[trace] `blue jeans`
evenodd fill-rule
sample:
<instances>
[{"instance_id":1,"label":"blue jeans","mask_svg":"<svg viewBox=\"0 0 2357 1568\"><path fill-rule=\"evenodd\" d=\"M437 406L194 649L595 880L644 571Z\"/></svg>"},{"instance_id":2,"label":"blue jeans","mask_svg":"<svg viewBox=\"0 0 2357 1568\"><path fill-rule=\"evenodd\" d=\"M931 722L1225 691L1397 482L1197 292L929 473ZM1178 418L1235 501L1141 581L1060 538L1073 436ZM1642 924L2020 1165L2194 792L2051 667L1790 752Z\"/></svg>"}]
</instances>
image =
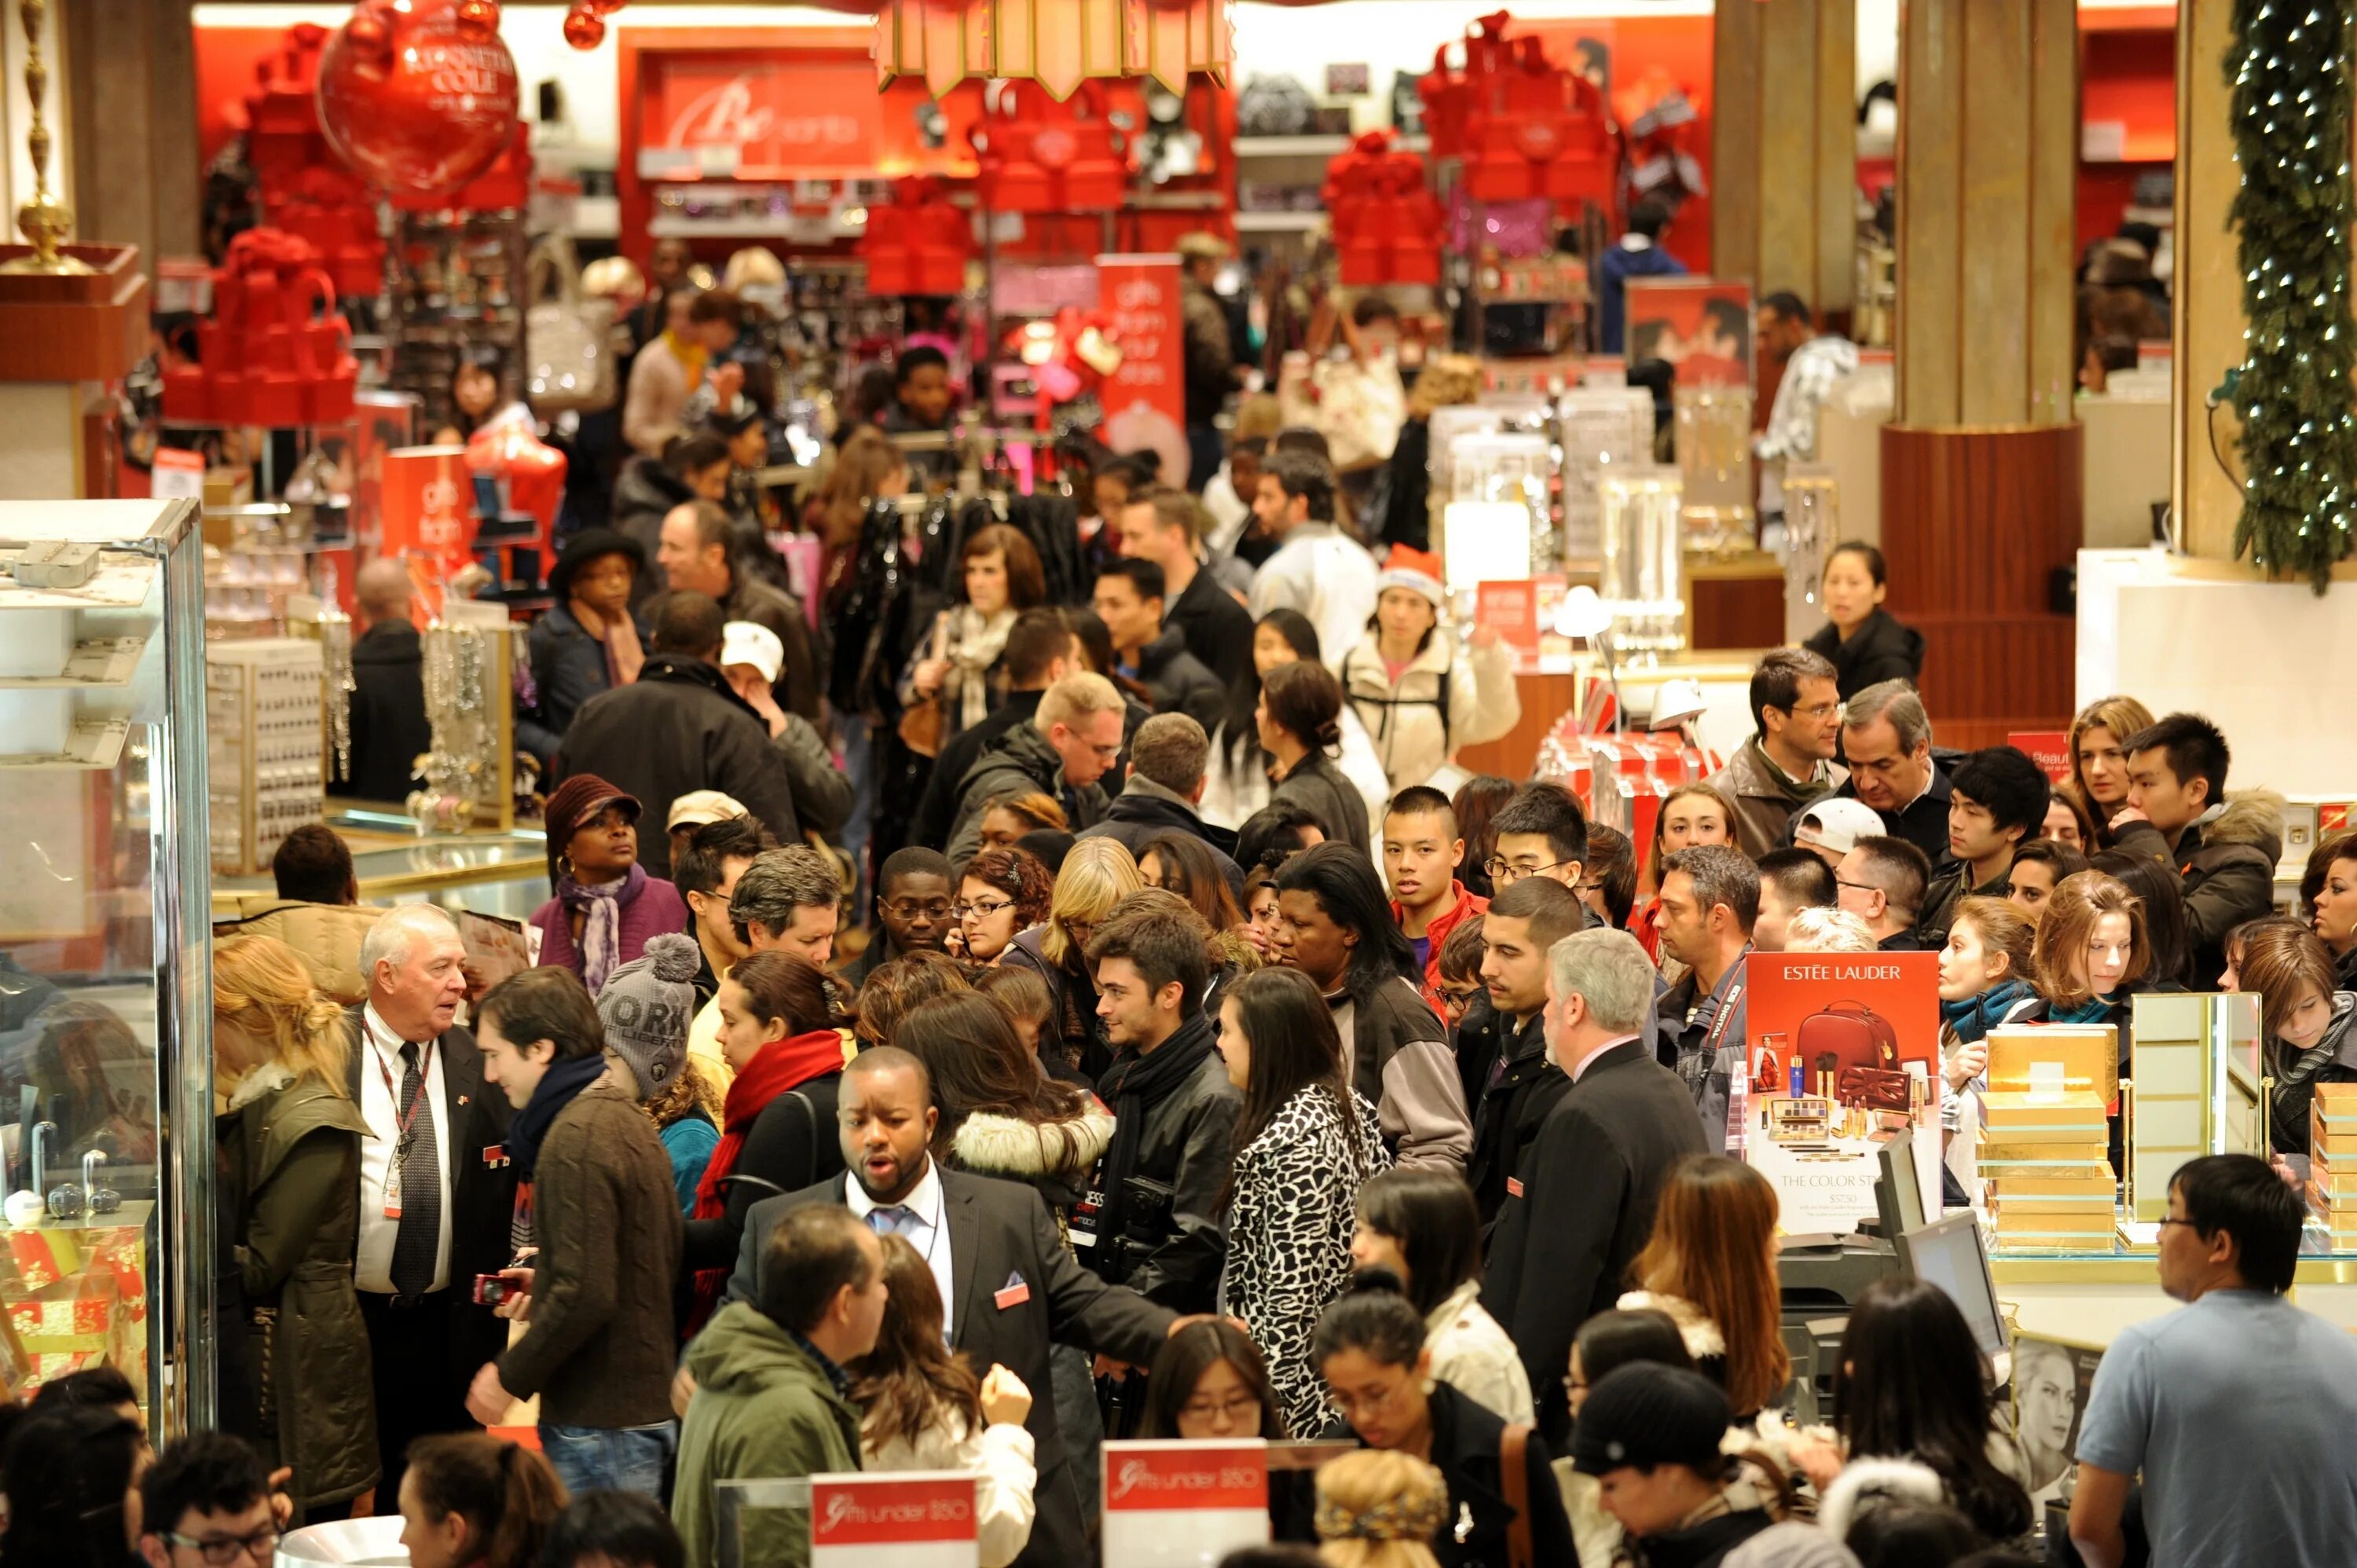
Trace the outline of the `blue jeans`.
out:
<instances>
[{"instance_id":1,"label":"blue jeans","mask_svg":"<svg viewBox=\"0 0 2357 1568\"><path fill-rule=\"evenodd\" d=\"M637 1493L661 1502L667 1468L676 1447L678 1423L668 1421L655 1425L626 1429L609 1429L542 1423L538 1429L544 1455L572 1496L592 1489L611 1489Z\"/></svg>"}]
</instances>

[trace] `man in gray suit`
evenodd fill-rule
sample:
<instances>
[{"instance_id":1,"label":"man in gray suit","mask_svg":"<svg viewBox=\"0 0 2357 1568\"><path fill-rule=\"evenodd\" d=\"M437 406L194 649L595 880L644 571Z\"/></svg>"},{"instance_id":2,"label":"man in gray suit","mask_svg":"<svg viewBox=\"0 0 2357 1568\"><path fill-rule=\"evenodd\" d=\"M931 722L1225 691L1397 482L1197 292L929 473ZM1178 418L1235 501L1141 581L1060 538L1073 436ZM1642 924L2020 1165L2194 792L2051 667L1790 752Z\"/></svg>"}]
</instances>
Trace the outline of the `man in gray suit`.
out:
<instances>
[{"instance_id":1,"label":"man in gray suit","mask_svg":"<svg viewBox=\"0 0 2357 1568\"><path fill-rule=\"evenodd\" d=\"M753 1206L726 1299L759 1301L766 1240L787 1209L813 1203L842 1204L877 1231L900 1234L926 1258L942 1290L949 1344L967 1355L978 1373L1004 1364L1037 1395L1026 1423L1034 1436L1038 1474L1035 1522L1018 1568L1056 1568L1090 1560L1080 1499L1049 1391L1049 1343L1064 1343L1139 1367L1147 1365L1179 1319L1130 1289L1107 1284L1071 1257L1038 1191L1026 1185L943 1169L927 1153L938 1121L926 1069L910 1053L885 1046L864 1052L845 1069L839 1093L841 1138L847 1171L825 1183Z\"/></svg>"}]
</instances>

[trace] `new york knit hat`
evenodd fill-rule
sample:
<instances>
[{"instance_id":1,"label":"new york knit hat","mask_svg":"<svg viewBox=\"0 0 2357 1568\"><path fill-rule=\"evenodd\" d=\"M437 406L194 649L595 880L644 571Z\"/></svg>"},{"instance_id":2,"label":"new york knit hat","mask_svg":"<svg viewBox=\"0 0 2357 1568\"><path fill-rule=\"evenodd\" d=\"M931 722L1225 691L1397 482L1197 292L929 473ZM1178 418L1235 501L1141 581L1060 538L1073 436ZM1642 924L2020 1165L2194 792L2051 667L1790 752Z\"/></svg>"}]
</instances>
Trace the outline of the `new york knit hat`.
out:
<instances>
[{"instance_id":1,"label":"new york knit hat","mask_svg":"<svg viewBox=\"0 0 2357 1568\"><path fill-rule=\"evenodd\" d=\"M1594 1384L1577 1417L1572 1447L1576 1471L1598 1477L1624 1466L1649 1469L1663 1464L1684 1465L1706 1476L1715 1475L1720 1463L1720 1444L1731 1418L1726 1395L1708 1379L1694 1371L1656 1363L1627 1363Z\"/></svg>"},{"instance_id":2,"label":"new york knit hat","mask_svg":"<svg viewBox=\"0 0 2357 1568\"><path fill-rule=\"evenodd\" d=\"M699 968L700 950L694 940L680 933L662 933L648 939L640 957L612 971L596 1000L607 1047L633 1073L640 1100L651 1099L669 1087L682 1069L695 1004L693 983Z\"/></svg>"}]
</instances>

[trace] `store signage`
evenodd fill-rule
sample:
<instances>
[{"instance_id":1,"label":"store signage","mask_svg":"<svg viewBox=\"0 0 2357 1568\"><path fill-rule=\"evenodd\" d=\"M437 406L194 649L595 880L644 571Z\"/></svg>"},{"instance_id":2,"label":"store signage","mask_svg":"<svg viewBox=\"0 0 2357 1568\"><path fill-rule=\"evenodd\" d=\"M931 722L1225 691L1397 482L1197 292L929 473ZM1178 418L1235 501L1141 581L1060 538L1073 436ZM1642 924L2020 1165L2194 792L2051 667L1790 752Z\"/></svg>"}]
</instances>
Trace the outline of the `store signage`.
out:
<instances>
[{"instance_id":1,"label":"store signage","mask_svg":"<svg viewBox=\"0 0 2357 1568\"><path fill-rule=\"evenodd\" d=\"M383 454L381 501L382 531L376 553L407 560L426 614L439 614L444 583L470 562L477 521L473 504L473 478L466 466L464 446L449 445L399 448Z\"/></svg>"},{"instance_id":2,"label":"store signage","mask_svg":"<svg viewBox=\"0 0 2357 1568\"><path fill-rule=\"evenodd\" d=\"M1121 351L1121 364L1106 376L1099 395L1105 413L1104 440L1116 452L1152 449L1161 455L1164 476L1183 476L1189 469L1184 403L1180 271L1176 255L1100 255L1098 309L1110 317L1112 337Z\"/></svg>"},{"instance_id":3,"label":"store signage","mask_svg":"<svg viewBox=\"0 0 2357 1568\"><path fill-rule=\"evenodd\" d=\"M1675 385L1696 387L1750 386L1753 382L1751 295L1749 285L1699 277L1631 278L1626 285L1626 356L1629 363L1658 360L1673 365Z\"/></svg>"},{"instance_id":4,"label":"store signage","mask_svg":"<svg viewBox=\"0 0 2357 1568\"><path fill-rule=\"evenodd\" d=\"M819 1475L812 1477L810 1568L978 1568L975 1477L970 1472L906 1472L899 1473Z\"/></svg>"},{"instance_id":5,"label":"store signage","mask_svg":"<svg viewBox=\"0 0 2357 1568\"><path fill-rule=\"evenodd\" d=\"M2007 735L2007 744L2027 755L2039 765L2051 781L2061 782L2071 779L2072 771L2068 732L2014 732Z\"/></svg>"},{"instance_id":6,"label":"store signage","mask_svg":"<svg viewBox=\"0 0 2357 1568\"><path fill-rule=\"evenodd\" d=\"M1104 1443L1102 1458L1103 1562L1127 1568L1197 1568L1239 1548L1266 1544L1271 1539L1265 1444L1257 1441L1229 1444L1177 1441L1137 1441Z\"/></svg>"},{"instance_id":7,"label":"store signage","mask_svg":"<svg viewBox=\"0 0 2357 1568\"><path fill-rule=\"evenodd\" d=\"M151 457L150 495L156 499L202 499L205 466L203 457L199 452L158 446Z\"/></svg>"},{"instance_id":8,"label":"store signage","mask_svg":"<svg viewBox=\"0 0 2357 1568\"><path fill-rule=\"evenodd\" d=\"M653 57L649 68L655 75L645 113L646 137L637 156L640 177L658 178L694 175L710 177L802 179L873 171L882 166L887 156L883 99L877 94L873 66L855 55L748 60L739 52Z\"/></svg>"}]
</instances>

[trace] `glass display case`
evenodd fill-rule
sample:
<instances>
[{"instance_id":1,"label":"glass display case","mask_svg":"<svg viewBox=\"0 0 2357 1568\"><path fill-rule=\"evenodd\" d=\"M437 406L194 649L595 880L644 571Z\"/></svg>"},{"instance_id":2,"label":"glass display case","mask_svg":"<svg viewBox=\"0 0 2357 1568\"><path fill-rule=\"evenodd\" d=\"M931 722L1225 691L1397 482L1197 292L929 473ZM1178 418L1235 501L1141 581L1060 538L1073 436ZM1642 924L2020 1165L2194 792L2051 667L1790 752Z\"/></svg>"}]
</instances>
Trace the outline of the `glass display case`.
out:
<instances>
[{"instance_id":1,"label":"glass display case","mask_svg":"<svg viewBox=\"0 0 2357 1568\"><path fill-rule=\"evenodd\" d=\"M0 836L0 1151L5 1160L6 1241L0 1261L0 1379L11 1396L79 1367L110 1363L130 1377L159 1440L213 1420L211 1322L213 1163L210 979L206 930L209 880L202 541L193 501L0 502L0 787L10 830Z\"/></svg>"}]
</instances>

